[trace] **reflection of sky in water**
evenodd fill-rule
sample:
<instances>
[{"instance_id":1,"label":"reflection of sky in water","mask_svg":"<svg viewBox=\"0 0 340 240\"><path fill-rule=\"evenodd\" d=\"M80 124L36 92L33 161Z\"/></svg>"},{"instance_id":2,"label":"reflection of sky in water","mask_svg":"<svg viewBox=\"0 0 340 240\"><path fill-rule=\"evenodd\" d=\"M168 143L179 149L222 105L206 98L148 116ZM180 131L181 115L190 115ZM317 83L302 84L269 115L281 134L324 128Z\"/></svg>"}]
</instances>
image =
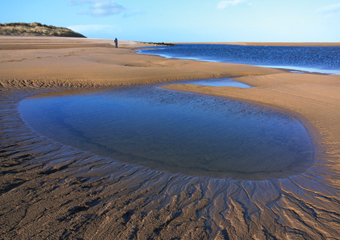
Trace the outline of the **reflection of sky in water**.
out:
<instances>
[{"instance_id":1,"label":"reflection of sky in water","mask_svg":"<svg viewBox=\"0 0 340 240\"><path fill-rule=\"evenodd\" d=\"M231 78L223 78L219 79L215 79L199 80L181 81L176 82L174 83L185 84L191 84L209 86L220 87L225 86L232 87L247 88L251 87L251 86L235 81L231 80Z\"/></svg>"},{"instance_id":2,"label":"reflection of sky in water","mask_svg":"<svg viewBox=\"0 0 340 240\"><path fill-rule=\"evenodd\" d=\"M180 45L157 48L145 48L139 51L141 53L154 54L169 58L176 58L217 62L224 62L246 64L261 66L285 68L294 69L311 72L316 72L330 74L340 74L340 47L291 47L269 46L249 46L227 45L188 44L184 44Z\"/></svg>"},{"instance_id":3,"label":"reflection of sky in water","mask_svg":"<svg viewBox=\"0 0 340 240\"><path fill-rule=\"evenodd\" d=\"M261 179L296 174L305 170L312 162L313 149L308 134L299 121L275 111L258 106L248 104L215 97L166 90L148 86L136 86L103 91L98 93L28 99L21 102L20 109L24 119L35 129L45 135L55 140L84 150L88 150L100 155L111 157L124 162L147 166L154 169L186 174L209 176L220 178L229 177L251 179Z\"/></svg>"},{"instance_id":4,"label":"reflection of sky in water","mask_svg":"<svg viewBox=\"0 0 340 240\"><path fill-rule=\"evenodd\" d=\"M340 69L331 69L333 70L327 69L323 69L308 67L290 66L260 66L263 67L279 68L283 69L292 70L289 72L298 73L306 73L304 72L313 73L319 73L331 75L336 75L340 74ZM299 71L294 71L294 70L298 70Z\"/></svg>"}]
</instances>

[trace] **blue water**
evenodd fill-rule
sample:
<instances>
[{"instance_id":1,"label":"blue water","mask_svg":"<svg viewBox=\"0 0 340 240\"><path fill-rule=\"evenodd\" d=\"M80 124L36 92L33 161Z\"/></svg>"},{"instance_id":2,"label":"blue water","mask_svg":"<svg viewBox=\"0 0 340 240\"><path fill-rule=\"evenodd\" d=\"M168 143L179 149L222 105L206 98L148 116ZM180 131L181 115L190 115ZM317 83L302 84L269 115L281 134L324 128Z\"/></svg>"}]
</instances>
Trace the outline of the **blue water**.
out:
<instances>
[{"instance_id":1,"label":"blue water","mask_svg":"<svg viewBox=\"0 0 340 240\"><path fill-rule=\"evenodd\" d=\"M340 47L290 47L268 46L251 46L229 45L199 44L180 44L173 46L151 47L141 49L138 53L159 55L168 58L172 58L191 59L204 61L221 62L245 64L278 68L290 69L328 74L340 74Z\"/></svg>"},{"instance_id":2,"label":"blue water","mask_svg":"<svg viewBox=\"0 0 340 240\"><path fill-rule=\"evenodd\" d=\"M158 85L125 87L96 91L64 93L30 98L21 102L19 108L23 118L32 128L53 140L104 156L124 162L148 167L152 169L197 176L208 176L218 178L252 179L261 180L270 177L282 177L303 172L313 163L313 146L309 135L304 127L297 119L270 109L246 103L210 96L161 89Z\"/></svg>"},{"instance_id":3,"label":"blue water","mask_svg":"<svg viewBox=\"0 0 340 240\"><path fill-rule=\"evenodd\" d=\"M217 79L213 79L195 80L190 80L186 81L184 80L172 82L174 84L192 84L206 86L223 87L221 86L235 87L244 88L248 88L252 87L248 85L240 82L234 81L233 78L221 78Z\"/></svg>"}]
</instances>

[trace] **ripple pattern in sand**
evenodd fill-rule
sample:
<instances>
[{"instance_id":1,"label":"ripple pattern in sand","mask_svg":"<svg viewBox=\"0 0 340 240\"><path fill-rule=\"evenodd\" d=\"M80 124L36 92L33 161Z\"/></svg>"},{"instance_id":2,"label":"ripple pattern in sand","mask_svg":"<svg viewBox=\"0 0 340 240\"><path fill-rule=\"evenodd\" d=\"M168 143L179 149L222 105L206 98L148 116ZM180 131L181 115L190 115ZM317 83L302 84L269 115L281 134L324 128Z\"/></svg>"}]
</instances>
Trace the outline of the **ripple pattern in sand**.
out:
<instances>
[{"instance_id":1,"label":"ripple pattern in sand","mask_svg":"<svg viewBox=\"0 0 340 240\"><path fill-rule=\"evenodd\" d=\"M17 110L18 102L24 98L41 92L41 90L26 89L18 91L2 92L0 110L0 139L1 179L0 212L1 236L5 239L79 238L88 239L251 239L335 239L340 236L340 205L339 190L331 179L333 175L326 167L324 162L321 158L305 173L282 179L272 179L261 181L222 179L215 179L207 177L193 177L152 170L142 167L121 163L54 142L32 131L23 123Z\"/></svg>"}]
</instances>

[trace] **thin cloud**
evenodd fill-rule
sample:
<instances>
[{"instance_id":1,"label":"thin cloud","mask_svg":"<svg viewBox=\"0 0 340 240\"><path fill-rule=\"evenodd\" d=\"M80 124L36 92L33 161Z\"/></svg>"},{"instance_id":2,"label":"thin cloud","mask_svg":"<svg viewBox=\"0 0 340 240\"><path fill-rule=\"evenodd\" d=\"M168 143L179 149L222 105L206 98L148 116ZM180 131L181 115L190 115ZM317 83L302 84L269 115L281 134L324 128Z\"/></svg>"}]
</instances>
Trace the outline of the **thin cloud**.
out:
<instances>
[{"instance_id":1,"label":"thin cloud","mask_svg":"<svg viewBox=\"0 0 340 240\"><path fill-rule=\"evenodd\" d=\"M92 3L94 1L88 0L70 0L68 4L70 6L75 6L79 5L88 4Z\"/></svg>"},{"instance_id":2,"label":"thin cloud","mask_svg":"<svg viewBox=\"0 0 340 240\"><path fill-rule=\"evenodd\" d=\"M92 6L91 7L91 15L98 17L105 16L107 16L121 13L122 12L125 10L124 7L121 6L112 1L99 1L101 2L97 2Z\"/></svg>"},{"instance_id":3,"label":"thin cloud","mask_svg":"<svg viewBox=\"0 0 340 240\"><path fill-rule=\"evenodd\" d=\"M246 3L246 0L232 0L230 1L223 1L219 2L217 8L220 9L224 9L228 7L236 6L241 4Z\"/></svg>"},{"instance_id":4,"label":"thin cloud","mask_svg":"<svg viewBox=\"0 0 340 240\"><path fill-rule=\"evenodd\" d=\"M335 13L339 12L340 14L340 4L332 4L334 5L329 5L321 8L317 10L317 12L326 13Z\"/></svg>"},{"instance_id":5,"label":"thin cloud","mask_svg":"<svg viewBox=\"0 0 340 240\"><path fill-rule=\"evenodd\" d=\"M89 5L88 9L86 10L82 9L77 13L80 14L85 14L90 15L96 17L101 17L113 15L121 13L125 11L124 7L110 0L73 0L69 1L68 5L73 6L85 5Z\"/></svg>"}]
</instances>

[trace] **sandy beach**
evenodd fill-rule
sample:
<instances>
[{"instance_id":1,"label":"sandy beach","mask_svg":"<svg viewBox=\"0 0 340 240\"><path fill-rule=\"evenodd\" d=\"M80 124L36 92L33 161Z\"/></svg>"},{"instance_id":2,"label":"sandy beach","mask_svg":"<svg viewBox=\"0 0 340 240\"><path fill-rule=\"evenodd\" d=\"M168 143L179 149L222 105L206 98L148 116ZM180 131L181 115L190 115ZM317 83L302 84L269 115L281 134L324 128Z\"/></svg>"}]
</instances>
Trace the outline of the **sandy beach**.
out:
<instances>
[{"instance_id":1,"label":"sandy beach","mask_svg":"<svg viewBox=\"0 0 340 240\"><path fill-rule=\"evenodd\" d=\"M282 70L245 65L168 59L155 56L136 54L134 48L151 45L138 42L120 41L118 50L112 40L38 37L0 37L0 183L0 209L1 239L307 239L340 239L340 75L292 73ZM53 141L31 129L22 119L17 107L21 100L36 95L63 91L166 82L181 80L218 78L235 76L235 80L255 87L246 89L226 87L214 87L180 84L168 85L167 89L219 96L261 105L282 111L299 119L309 131L316 147L314 164L304 173L279 179L271 178L261 181L225 179L217 179L209 177L196 177L153 170L144 167L123 163Z\"/></svg>"}]
</instances>

